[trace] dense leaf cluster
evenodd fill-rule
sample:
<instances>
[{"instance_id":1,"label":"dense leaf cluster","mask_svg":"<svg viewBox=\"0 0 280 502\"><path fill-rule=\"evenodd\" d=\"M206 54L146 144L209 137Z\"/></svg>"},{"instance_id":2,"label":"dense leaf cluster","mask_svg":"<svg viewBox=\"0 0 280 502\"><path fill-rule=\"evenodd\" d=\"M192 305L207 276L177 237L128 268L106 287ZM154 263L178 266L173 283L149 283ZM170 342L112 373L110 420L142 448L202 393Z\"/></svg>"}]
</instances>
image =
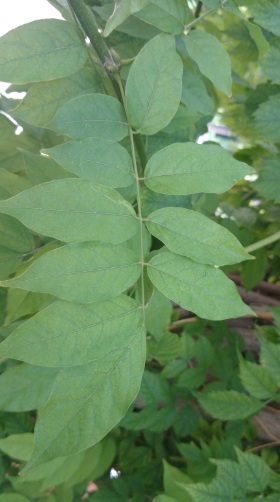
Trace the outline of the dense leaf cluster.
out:
<instances>
[{"instance_id":1,"label":"dense leaf cluster","mask_svg":"<svg viewBox=\"0 0 280 502\"><path fill-rule=\"evenodd\" d=\"M248 350L240 333L230 330L225 320L247 315L253 320L254 312L241 299L228 273L238 271L247 290L264 278L276 283L279 276L279 186L279 120L280 90L279 66L279 0L205 0L197 2L182 0L49 0L60 12L65 20L39 20L19 27L0 38L0 76L11 85L1 98L0 131L0 304L2 362L0 412L3 475L0 502L69 502L82 499L89 481L96 481L98 490L86 495L96 502L174 502L280 500L280 461L276 449L247 452L255 447L258 432L252 420L267 404L279 403L280 369L280 308L273 309L275 327L258 327L260 355ZM229 126L233 136L210 137L206 144L198 144L209 123L220 122ZM23 99L12 98L12 92L25 92ZM18 135L14 121L23 129ZM183 308L186 318L178 321ZM117 477L109 477L112 466Z\"/></svg>"}]
</instances>

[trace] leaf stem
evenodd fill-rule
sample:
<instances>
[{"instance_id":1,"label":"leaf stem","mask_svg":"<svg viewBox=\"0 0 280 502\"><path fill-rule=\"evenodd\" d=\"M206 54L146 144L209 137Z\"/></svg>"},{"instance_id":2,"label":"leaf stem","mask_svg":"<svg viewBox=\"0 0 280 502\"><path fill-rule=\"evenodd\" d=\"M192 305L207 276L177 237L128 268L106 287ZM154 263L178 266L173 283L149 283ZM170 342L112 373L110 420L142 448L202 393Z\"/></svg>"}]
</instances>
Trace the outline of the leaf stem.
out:
<instances>
[{"instance_id":1,"label":"leaf stem","mask_svg":"<svg viewBox=\"0 0 280 502\"><path fill-rule=\"evenodd\" d=\"M264 247L273 243L280 239L280 231L278 231L270 236L252 244L244 248L249 253Z\"/></svg>"},{"instance_id":2,"label":"leaf stem","mask_svg":"<svg viewBox=\"0 0 280 502\"><path fill-rule=\"evenodd\" d=\"M194 26L206 17L210 15L218 10L218 8L215 8L208 11L190 23L186 25L185 25L184 29L184 33L187 32Z\"/></svg>"},{"instance_id":3,"label":"leaf stem","mask_svg":"<svg viewBox=\"0 0 280 502\"><path fill-rule=\"evenodd\" d=\"M141 274L141 296L142 318L143 326L145 326L145 301L144 278L144 257L143 234L143 221L141 204L140 191L140 182L138 172L134 140L133 131L129 121L127 110L126 101L124 90L120 76L116 74L116 80L119 86L120 91L122 98L123 104L128 125L132 156L133 165L136 182L137 192L137 203L139 224L140 246L140 252Z\"/></svg>"}]
</instances>

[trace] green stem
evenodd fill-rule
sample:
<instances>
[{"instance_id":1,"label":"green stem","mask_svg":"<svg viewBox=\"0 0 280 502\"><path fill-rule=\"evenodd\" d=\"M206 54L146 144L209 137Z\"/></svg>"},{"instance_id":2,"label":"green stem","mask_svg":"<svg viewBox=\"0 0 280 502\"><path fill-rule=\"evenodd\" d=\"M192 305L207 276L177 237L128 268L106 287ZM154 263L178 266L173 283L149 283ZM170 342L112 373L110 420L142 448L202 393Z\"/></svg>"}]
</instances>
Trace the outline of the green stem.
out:
<instances>
[{"instance_id":1,"label":"green stem","mask_svg":"<svg viewBox=\"0 0 280 502\"><path fill-rule=\"evenodd\" d=\"M83 0L68 0L69 5L74 13L85 33L88 37L103 66L109 77L115 86L115 81L111 72L115 68L117 72L118 68L106 44L98 30L94 14L87 5L85 5Z\"/></svg>"},{"instance_id":2,"label":"green stem","mask_svg":"<svg viewBox=\"0 0 280 502\"><path fill-rule=\"evenodd\" d=\"M128 125L132 156L133 165L134 171L134 175L136 180L137 194L137 203L139 224L140 244L140 252L141 274L141 297L142 317L143 327L145 324L145 301L144 278L144 259L143 236L143 221L141 204L140 191L140 182L138 172L136 156L134 140L133 131L131 126L129 122L126 103L126 100L122 83L120 76L116 74L116 80L119 86L120 91L122 98L123 103Z\"/></svg>"},{"instance_id":3,"label":"green stem","mask_svg":"<svg viewBox=\"0 0 280 502\"><path fill-rule=\"evenodd\" d=\"M218 8L215 8L208 11L190 23L186 25L185 24L184 31L188 31L194 26L206 17L210 15L218 10Z\"/></svg>"},{"instance_id":4,"label":"green stem","mask_svg":"<svg viewBox=\"0 0 280 502\"><path fill-rule=\"evenodd\" d=\"M257 242L245 247L245 250L249 253L264 247L273 243L280 239L280 230L272 235Z\"/></svg>"},{"instance_id":5,"label":"green stem","mask_svg":"<svg viewBox=\"0 0 280 502\"><path fill-rule=\"evenodd\" d=\"M138 154L140 162L140 167L138 172L140 177L143 176L144 170L146 166L147 162L147 157L142 138L140 134L135 134L134 136L134 140L135 144Z\"/></svg>"}]
</instances>

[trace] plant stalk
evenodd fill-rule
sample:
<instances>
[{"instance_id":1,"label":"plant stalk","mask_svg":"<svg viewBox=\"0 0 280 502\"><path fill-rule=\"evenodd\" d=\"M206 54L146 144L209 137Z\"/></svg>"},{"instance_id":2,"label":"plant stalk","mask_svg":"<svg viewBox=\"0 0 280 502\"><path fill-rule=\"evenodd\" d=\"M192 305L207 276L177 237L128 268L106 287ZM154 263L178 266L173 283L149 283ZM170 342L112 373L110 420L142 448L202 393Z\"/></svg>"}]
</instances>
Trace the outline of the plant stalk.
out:
<instances>
[{"instance_id":1,"label":"plant stalk","mask_svg":"<svg viewBox=\"0 0 280 502\"><path fill-rule=\"evenodd\" d=\"M246 247L245 246L245 250L249 253L257 250L273 243L280 239L280 231L278 231L270 236L261 240Z\"/></svg>"}]
</instances>

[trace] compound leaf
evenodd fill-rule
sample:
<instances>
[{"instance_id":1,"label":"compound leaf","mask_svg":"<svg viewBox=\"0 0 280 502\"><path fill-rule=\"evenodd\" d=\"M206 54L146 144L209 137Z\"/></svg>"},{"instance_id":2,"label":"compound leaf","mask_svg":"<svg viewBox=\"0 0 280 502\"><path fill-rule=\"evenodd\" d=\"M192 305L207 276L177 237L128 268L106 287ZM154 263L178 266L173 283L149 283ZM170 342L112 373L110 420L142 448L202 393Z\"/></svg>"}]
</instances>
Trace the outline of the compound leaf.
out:
<instances>
[{"instance_id":1,"label":"compound leaf","mask_svg":"<svg viewBox=\"0 0 280 502\"><path fill-rule=\"evenodd\" d=\"M251 416L258 413L262 406L262 403L253 397L247 395L233 390L227 391L211 391L197 394L197 398L201 406L214 417L223 420L240 420Z\"/></svg>"}]
</instances>

